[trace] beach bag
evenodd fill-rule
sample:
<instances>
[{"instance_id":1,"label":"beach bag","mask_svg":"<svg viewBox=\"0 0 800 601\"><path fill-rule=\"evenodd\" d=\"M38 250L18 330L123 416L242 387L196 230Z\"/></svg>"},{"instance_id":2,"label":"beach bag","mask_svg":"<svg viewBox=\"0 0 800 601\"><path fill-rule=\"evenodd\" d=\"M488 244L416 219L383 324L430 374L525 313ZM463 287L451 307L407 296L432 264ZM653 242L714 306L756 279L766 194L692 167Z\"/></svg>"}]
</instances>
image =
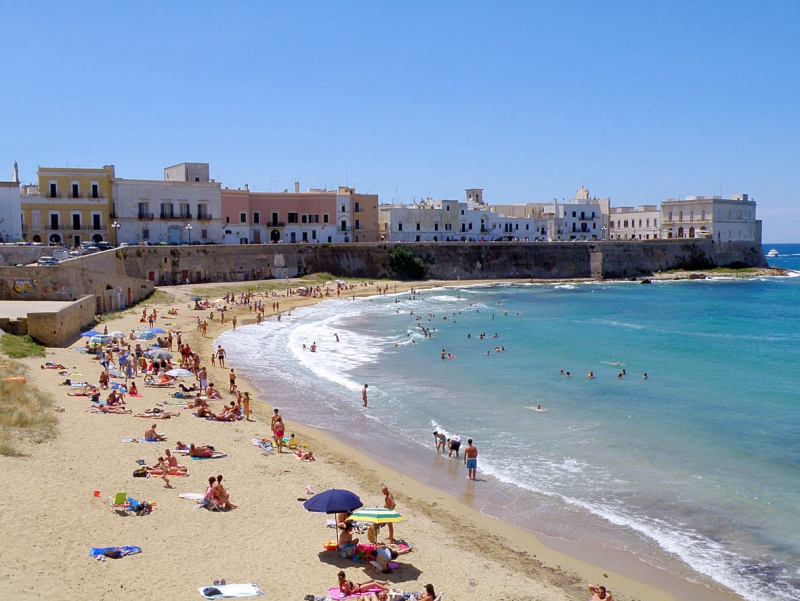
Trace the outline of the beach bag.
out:
<instances>
[{"instance_id":1,"label":"beach bag","mask_svg":"<svg viewBox=\"0 0 800 601\"><path fill-rule=\"evenodd\" d=\"M147 477L147 468L145 467L140 467L142 468L137 468L133 473L133 477Z\"/></svg>"},{"instance_id":2,"label":"beach bag","mask_svg":"<svg viewBox=\"0 0 800 601\"><path fill-rule=\"evenodd\" d=\"M123 552L118 549L108 549L104 551L103 555L106 557L116 559L122 557L122 553Z\"/></svg>"}]
</instances>

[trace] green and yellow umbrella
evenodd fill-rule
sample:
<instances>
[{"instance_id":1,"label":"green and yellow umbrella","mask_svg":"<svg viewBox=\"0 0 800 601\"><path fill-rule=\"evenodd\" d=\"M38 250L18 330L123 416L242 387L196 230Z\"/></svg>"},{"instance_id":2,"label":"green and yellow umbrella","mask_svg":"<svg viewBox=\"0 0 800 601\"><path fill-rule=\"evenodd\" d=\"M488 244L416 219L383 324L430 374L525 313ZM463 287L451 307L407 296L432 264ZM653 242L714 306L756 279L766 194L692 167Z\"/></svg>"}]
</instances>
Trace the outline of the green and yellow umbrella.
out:
<instances>
[{"instance_id":1,"label":"green and yellow umbrella","mask_svg":"<svg viewBox=\"0 0 800 601\"><path fill-rule=\"evenodd\" d=\"M348 516L348 520L353 520L359 522L367 522L379 524L388 523L395 523L405 519L395 510L383 508L373 507L375 508L362 508L358 509Z\"/></svg>"}]
</instances>

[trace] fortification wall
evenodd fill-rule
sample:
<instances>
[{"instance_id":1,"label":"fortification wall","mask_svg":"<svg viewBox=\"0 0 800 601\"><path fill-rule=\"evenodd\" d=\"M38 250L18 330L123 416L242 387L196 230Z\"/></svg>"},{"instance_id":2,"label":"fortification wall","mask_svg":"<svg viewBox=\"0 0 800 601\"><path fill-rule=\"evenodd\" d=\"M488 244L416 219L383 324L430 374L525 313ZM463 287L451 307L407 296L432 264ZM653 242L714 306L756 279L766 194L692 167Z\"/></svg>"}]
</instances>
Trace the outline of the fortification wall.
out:
<instances>
[{"instance_id":1,"label":"fortification wall","mask_svg":"<svg viewBox=\"0 0 800 601\"><path fill-rule=\"evenodd\" d=\"M102 313L121 309L148 296L154 290L153 283L125 274L122 255L117 256L116 251L107 251L69 260L57 266L49 267L30 266L18 267L0 267L0 300L51 300L64 301L75 300L89 294L96 297L95 313Z\"/></svg>"},{"instance_id":2,"label":"fortification wall","mask_svg":"<svg viewBox=\"0 0 800 601\"><path fill-rule=\"evenodd\" d=\"M709 239L655 241L534 243L503 242L485 243L423 243L401 244L371 243L349 244L202 246L130 248L117 252L123 256L124 272L133 278L147 278L160 285L205 281L238 281L290 277L325 271L335 276L372 278L397 277L391 268L391 251L396 245L408 249L425 263L425 277L446 280L465 279L532 278L536 279L621 278L647 275L661 270L682 269L706 269L718 266L742 266L765 267L767 263L761 245L739 242L719 243Z\"/></svg>"},{"instance_id":3,"label":"fortification wall","mask_svg":"<svg viewBox=\"0 0 800 601\"><path fill-rule=\"evenodd\" d=\"M28 313L27 319L28 325L28 334L45 345L51 347L61 346L68 344L82 331L85 326L94 323L96 298L92 295L87 295L56 312L46 312Z\"/></svg>"},{"instance_id":4,"label":"fortification wall","mask_svg":"<svg viewBox=\"0 0 800 601\"><path fill-rule=\"evenodd\" d=\"M19 264L26 265L31 263L35 263L43 256L47 256L52 255L52 248L41 246L21 246L5 245L0 248L0 266L14 266Z\"/></svg>"}]
</instances>

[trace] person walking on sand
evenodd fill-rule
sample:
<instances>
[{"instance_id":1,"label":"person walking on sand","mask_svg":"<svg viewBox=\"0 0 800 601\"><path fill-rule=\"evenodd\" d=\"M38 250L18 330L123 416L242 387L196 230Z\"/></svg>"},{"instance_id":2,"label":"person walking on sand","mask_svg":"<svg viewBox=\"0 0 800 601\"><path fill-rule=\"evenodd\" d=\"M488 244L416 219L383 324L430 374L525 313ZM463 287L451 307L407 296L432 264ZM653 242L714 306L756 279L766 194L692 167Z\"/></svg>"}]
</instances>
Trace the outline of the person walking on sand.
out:
<instances>
[{"instance_id":1,"label":"person walking on sand","mask_svg":"<svg viewBox=\"0 0 800 601\"><path fill-rule=\"evenodd\" d=\"M168 478L169 469L169 465L163 456L159 456L155 469L162 472L161 479L165 481L165 488L172 488L170 482Z\"/></svg>"},{"instance_id":2,"label":"person walking on sand","mask_svg":"<svg viewBox=\"0 0 800 601\"><path fill-rule=\"evenodd\" d=\"M476 480L476 474L478 450L473 444L473 440L471 438L467 440L468 444L464 452L464 463L468 470L467 479Z\"/></svg>"},{"instance_id":3,"label":"person walking on sand","mask_svg":"<svg viewBox=\"0 0 800 601\"><path fill-rule=\"evenodd\" d=\"M365 384L362 390L362 395L363 407L367 408L368 404L368 400L367 395L368 384Z\"/></svg>"},{"instance_id":4,"label":"person walking on sand","mask_svg":"<svg viewBox=\"0 0 800 601\"><path fill-rule=\"evenodd\" d=\"M222 345L218 345L217 352L217 356L220 368L225 368L225 360L226 354L225 350L220 346Z\"/></svg>"},{"instance_id":5,"label":"person walking on sand","mask_svg":"<svg viewBox=\"0 0 800 601\"><path fill-rule=\"evenodd\" d=\"M393 510L396 508L396 503L393 496L387 487L383 486L381 490L385 497L384 500L384 506L386 509ZM395 543L394 535L393 524L388 522L389 536L389 543Z\"/></svg>"}]
</instances>

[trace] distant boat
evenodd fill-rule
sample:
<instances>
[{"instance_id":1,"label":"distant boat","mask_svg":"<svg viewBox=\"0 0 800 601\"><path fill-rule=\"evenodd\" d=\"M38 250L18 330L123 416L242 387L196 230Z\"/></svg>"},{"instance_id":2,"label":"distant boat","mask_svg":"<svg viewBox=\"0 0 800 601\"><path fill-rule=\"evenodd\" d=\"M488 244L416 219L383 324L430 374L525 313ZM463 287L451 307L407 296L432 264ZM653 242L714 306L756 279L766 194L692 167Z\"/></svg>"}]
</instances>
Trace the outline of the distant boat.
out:
<instances>
[{"instance_id":1,"label":"distant boat","mask_svg":"<svg viewBox=\"0 0 800 601\"><path fill-rule=\"evenodd\" d=\"M779 254L778 250L773 248L767 254L768 257L775 257L779 255Z\"/></svg>"}]
</instances>

